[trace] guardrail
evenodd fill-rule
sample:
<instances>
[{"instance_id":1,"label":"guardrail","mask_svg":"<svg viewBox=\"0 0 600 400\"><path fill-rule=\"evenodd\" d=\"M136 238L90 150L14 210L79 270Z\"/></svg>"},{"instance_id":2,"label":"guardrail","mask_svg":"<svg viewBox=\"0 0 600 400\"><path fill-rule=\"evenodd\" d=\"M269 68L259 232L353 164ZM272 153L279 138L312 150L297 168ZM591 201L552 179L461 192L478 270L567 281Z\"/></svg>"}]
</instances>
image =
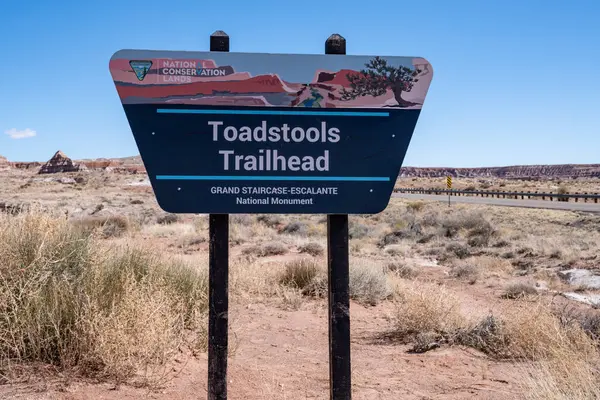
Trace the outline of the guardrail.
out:
<instances>
[{"instance_id":1,"label":"guardrail","mask_svg":"<svg viewBox=\"0 0 600 400\"><path fill-rule=\"evenodd\" d=\"M589 202L599 203L600 198L600 194L596 193L570 193L564 194L541 192L505 192L497 191L475 190L438 189L433 188L395 188L393 192L400 193L434 194L439 195L448 194L456 196L472 196L489 197L522 199L541 198L542 200L561 201L567 202L572 199L576 202L582 201L583 202Z\"/></svg>"}]
</instances>

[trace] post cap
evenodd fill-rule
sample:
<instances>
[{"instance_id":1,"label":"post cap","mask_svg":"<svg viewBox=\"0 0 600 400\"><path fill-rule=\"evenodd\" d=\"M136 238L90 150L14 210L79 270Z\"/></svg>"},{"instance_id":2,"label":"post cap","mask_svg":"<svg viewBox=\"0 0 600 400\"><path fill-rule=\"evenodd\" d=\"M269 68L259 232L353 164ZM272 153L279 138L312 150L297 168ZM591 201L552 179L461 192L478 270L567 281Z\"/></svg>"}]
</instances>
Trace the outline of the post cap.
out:
<instances>
[{"instance_id":1,"label":"post cap","mask_svg":"<svg viewBox=\"0 0 600 400\"><path fill-rule=\"evenodd\" d=\"M335 54L346 55L346 39L338 34L333 34L326 40L325 47L325 54Z\"/></svg>"},{"instance_id":2,"label":"post cap","mask_svg":"<svg viewBox=\"0 0 600 400\"><path fill-rule=\"evenodd\" d=\"M228 35L222 30L216 30L210 37L210 51L216 51L227 52L229 51L230 39Z\"/></svg>"}]
</instances>

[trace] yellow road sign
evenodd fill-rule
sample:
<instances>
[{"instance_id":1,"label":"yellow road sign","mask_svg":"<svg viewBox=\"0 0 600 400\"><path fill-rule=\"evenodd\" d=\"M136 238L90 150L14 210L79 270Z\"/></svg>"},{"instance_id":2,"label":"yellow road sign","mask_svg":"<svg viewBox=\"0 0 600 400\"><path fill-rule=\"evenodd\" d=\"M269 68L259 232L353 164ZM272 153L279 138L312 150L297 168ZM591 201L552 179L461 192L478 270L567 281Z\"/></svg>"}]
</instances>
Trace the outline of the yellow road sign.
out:
<instances>
[{"instance_id":1,"label":"yellow road sign","mask_svg":"<svg viewBox=\"0 0 600 400\"><path fill-rule=\"evenodd\" d=\"M447 180L447 186L450 190L452 187L452 177L450 176L448 176L446 180Z\"/></svg>"}]
</instances>

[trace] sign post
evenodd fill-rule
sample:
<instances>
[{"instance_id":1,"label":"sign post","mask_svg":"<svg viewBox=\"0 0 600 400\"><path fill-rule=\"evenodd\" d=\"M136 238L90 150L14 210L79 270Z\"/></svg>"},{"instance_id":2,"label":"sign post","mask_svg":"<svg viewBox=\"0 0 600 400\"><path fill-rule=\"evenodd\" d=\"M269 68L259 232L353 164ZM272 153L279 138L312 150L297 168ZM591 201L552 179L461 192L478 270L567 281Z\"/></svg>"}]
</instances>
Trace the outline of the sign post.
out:
<instances>
[{"instance_id":1,"label":"sign post","mask_svg":"<svg viewBox=\"0 0 600 400\"><path fill-rule=\"evenodd\" d=\"M227 367L228 345L228 306L229 240L229 214L209 214L209 305L208 348L208 400L227 400ZM210 51L219 52L228 52L230 47L229 36L222 31L216 31L210 37Z\"/></svg>"},{"instance_id":2,"label":"sign post","mask_svg":"<svg viewBox=\"0 0 600 400\"><path fill-rule=\"evenodd\" d=\"M446 180L447 186L447 187L450 191L452 188L452 178L451 176L447 176ZM451 192L449 192L448 195L448 204L450 208L450 206Z\"/></svg>"},{"instance_id":3,"label":"sign post","mask_svg":"<svg viewBox=\"0 0 600 400\"><path fill-rule=\"evenodd\" d=\"M348 214L331 214L327 218L328 272L329 361L330 371L330 399L338 400L351 399L351 394L350 307L349 298L349 251ZM333 33L327 40L325 46L325 54L346 55L346 39L339 35Z\"/></svg>"},{"instance_id":4,"label":"sign post","mask_svg":"<svg viewBox=\"0 0 600 400\"><path fill-rule=\"evenodd\" d=\"M210 36L211 52L120 50L110 60L110 71L158 203L163 210L173 213L210 213L208 395L209 400L227 399L228 257L229 214L326 214L328 237L330 399L351 399L348 214L374 214L383 211L387 206L424 102L433 74L430 63L421 57L346 56L346 40L337 34L327 38L324 54L230 53L228 35L219 31Z\"/></svg>"}]
</instances>

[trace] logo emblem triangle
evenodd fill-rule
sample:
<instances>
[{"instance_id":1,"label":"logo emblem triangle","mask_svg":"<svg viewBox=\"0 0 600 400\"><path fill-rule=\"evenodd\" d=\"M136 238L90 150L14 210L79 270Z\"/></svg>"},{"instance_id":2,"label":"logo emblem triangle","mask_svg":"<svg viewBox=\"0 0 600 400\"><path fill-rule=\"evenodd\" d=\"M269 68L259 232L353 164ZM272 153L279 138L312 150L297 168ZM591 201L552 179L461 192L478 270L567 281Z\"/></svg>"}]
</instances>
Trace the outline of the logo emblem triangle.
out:
<instances>
[{"instance_id":1,"label":"logo emblem triangle","mask_svg":"<svg viewBox=\"0 0 600 400\"><path fill-rule=\"evenodd\" d=\"M143 81L145 77L150 69L152 65L152 61L142 60L131 60L129 63L139 81Z\"/></svg>"}]
</instances>

